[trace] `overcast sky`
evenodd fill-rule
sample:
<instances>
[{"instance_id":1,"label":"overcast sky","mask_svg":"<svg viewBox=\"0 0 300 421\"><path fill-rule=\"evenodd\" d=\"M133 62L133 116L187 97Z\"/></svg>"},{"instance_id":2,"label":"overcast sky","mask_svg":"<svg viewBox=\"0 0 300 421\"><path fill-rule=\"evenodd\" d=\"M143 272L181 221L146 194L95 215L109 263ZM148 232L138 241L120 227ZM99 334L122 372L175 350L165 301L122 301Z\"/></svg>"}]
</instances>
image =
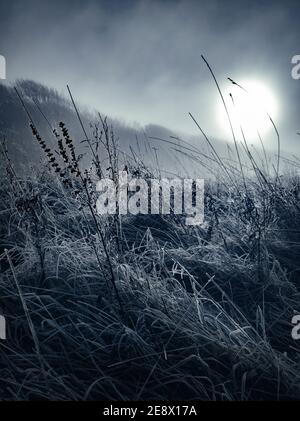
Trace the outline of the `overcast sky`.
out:
<instances>
[{"instance_id":1,"label":"overcast sky","mask_svg":"<svg viewBox=\"0 0 300 421\"><path fill-rule=\"evenodd\" d=\"M284 147L298 149L300 137L295 134L300 128L300 80L293 80L291 76L291 57L300 53L300 2L291 0L281 1L263 1L141 0L63 0L42 1L12 0L8 2L1 0L0 9L0 53L7 58L7 75L9 83L18 78L29 78L49 85L63 92L68 82L78 101L102 112L130 123L145 124L152 123L162 125L178 132L194 133L194 126L187 114L190 110L209 134L219 138L226 137L219 123L217 113L217 92L209 73L201 58L201 53L209 60L223 88L229 83L225 80L229 76L237 80L252 79L267 85L278 102L277 124L282 134Z\"/></svg>"}]
</instances>

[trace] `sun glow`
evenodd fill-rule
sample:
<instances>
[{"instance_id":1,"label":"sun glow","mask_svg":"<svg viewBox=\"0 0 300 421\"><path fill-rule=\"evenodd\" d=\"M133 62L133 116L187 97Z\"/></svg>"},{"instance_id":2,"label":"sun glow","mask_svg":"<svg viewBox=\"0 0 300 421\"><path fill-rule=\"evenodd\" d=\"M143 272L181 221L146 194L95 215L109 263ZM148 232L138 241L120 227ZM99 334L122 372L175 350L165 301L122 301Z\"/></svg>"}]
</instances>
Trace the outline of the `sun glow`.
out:
<instances>
[{"instance_id":1,"label":"sun glow","mask_svg":"<svg viewBox=\"0 0 300 421\"><path fill-rule=\"evenodd\" d=\"M241 128L246 138L252 141L259 138L258 134L263 135L268 133L273 128L269 116L275 121L278 115L278 105L274 94L270 88L265 84L261 82L252 80L248 81L236 82L240 85L230 84L223 94L232 123L234 129L236 134L241 133ZM230 127L227 115L222 101L218 101L218 107L217 114L220 126L224 130L228 131Z\"/></svg>"}]
</instances>

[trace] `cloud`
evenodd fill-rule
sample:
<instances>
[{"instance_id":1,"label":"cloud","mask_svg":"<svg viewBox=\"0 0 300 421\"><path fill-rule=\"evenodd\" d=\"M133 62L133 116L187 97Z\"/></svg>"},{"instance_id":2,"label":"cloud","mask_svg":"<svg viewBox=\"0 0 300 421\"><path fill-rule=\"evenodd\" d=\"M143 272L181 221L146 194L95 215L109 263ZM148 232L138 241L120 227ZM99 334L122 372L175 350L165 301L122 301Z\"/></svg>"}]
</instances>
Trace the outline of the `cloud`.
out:
<instances>
[{"instance_id":1,"label":"cloud","mask_svg":"<svg viewBox=\"0 0 300 421\"><path fill-rule=\"evenodd\" d=\"M291 131L291 145L296 125L296 110L300 102L298 88L290 76L290 59L296 52L299 31L293 13L287 5L275 1L272 6L262 5L257 1L232 2L180 0L100 1L77 1L43 2L31 1L14 1L2 18L1 35L3 52L8 60L8 78L30 78L64 90L66 83L70 84L78 100L107 114L141 124L153 123L167 126L176 131L194 133L195 129L187 115L188 111L195 113L207 131L215 136L222 137L216 115L217 92L206 68L201 59L201 54L205 55L213 66L223 86L227 76L238 78L253 77L268 82L280 99L282 114L289 117L277 121L284 131ZM295 9L298 3L291 1L290 6Z\"/></svg>"}]
</instances>

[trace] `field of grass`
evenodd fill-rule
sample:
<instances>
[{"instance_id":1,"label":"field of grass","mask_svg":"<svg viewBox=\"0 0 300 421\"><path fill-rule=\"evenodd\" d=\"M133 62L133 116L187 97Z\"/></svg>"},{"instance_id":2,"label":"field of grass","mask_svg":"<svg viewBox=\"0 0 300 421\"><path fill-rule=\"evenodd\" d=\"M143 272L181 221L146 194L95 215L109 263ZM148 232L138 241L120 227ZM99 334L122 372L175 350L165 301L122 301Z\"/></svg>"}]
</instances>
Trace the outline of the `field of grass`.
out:
<instances>
[{"instance_id":1,"label":"field of grass","mask_svg":"<svg viewBox=\"0 0 300 421\"><path fill-rule=\"evenodd\" d=\"M61 123L53 132L56 150L49 146L32 121L33 141L38 143L45 159L39 170L23 178L18 175L3 143L2 150L3 175L0 188L1 252L0 311L7 319L7 341L0 341L0 400L102 400L196 399L211 400L300 399L300 360L299 345L291 336L293 315L300 314L300 181L295 168L285 175L279 175L278 168L260 165L244 143L240 153L246 155L247 163L239 159L234 163L221 159L213 148L207 164L213 166L217 175L205 184L205 223L200 226L185 226L183 217L174 215L98 216L95 210L95 182L104 175L116 180L117 170L125 165L130 174L146 178L153 175L137 153L121 159L113 132L106 120L101 120L92 141L86 141L91 156L91 167L85 169L65 125ZM189 150L182 145L181 153L195 155L195 149ZM196 160L203 162L204 157L198 154Z\"/></svg>"}]
</instances>

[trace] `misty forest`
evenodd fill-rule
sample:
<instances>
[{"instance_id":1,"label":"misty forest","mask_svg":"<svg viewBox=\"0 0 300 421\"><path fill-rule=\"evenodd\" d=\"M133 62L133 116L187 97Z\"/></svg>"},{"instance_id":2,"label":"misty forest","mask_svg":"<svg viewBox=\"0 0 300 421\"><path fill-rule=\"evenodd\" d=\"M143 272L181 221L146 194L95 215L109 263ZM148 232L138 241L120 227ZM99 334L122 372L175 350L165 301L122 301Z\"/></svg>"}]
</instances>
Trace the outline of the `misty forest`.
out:
<instances>
[{"instance_id":1,"label":"misty forest","mask_svg":"<svg viewBox=\"0 0 300 421\"><path fill-rule=\"evenodd\" d=\"M264 124L268 125L267 136L255 129L256 140L234 121L233 110L226 99L217 62L200 53L199 72L203 72L208 92L217 96L224 111L224 132L210 133L199 109L188 108L181 119L188 120L194 132L186 134L150 118L147 124L132 124L107 112L104 101L97 109L81 103L79 86L66 80L64 91L56 88L54 84L21 77L0 84L0 231L0 313L5 319L5 338L0 338L0 400L7 400L248 400L300 400L300 355L298 343L300 314L300 156L294 144L290 147L271 112L260 110ZM202 224L187 225L185 214L126 214L98 214L96 183L105 178L118 182L119 171L126 171L129 177L146 180L163 178L204 179L204 219ZM246 87L232 76L226 83L247 98ZM248 107L245 120L251 120L252 110ZM262 99L256 97L255 108ZM226 75L231 76L229 66Z\"/></svg>"}]
</instances>

